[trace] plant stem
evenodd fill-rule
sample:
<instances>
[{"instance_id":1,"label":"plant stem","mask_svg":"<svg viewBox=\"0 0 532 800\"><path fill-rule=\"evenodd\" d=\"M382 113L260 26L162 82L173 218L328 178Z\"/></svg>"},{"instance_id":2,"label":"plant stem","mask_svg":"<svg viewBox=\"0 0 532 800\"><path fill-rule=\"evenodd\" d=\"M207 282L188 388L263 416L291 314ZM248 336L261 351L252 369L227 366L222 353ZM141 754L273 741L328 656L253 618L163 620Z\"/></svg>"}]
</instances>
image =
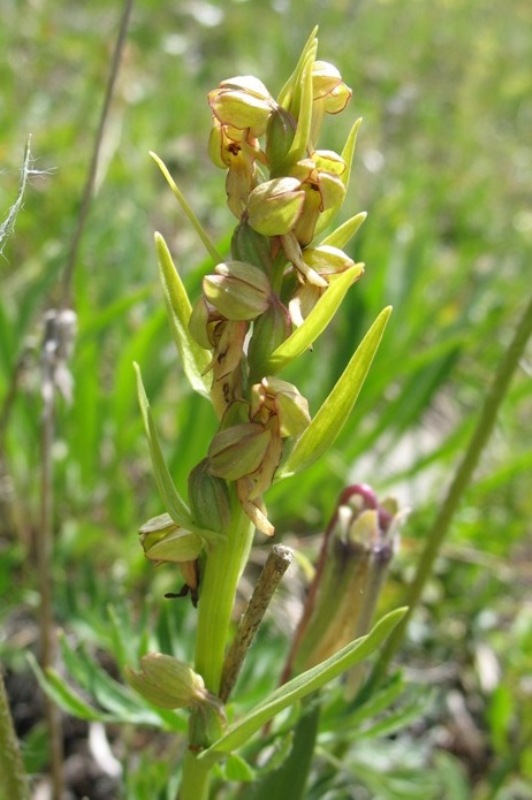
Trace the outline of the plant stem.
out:
<instances>
[{"instance_id":1,"label":"plant stem","mask_svg":"<svg viewBox=\"0 0 532 800\"><path fill-rule=\"evenodd\" d=\"M419 601L426 583L432 572L433 565L465 491L471 480L476 467L495 425L498 413L532 332L532 299L531 297L524 311L516 326L512 340L502 357L483 405L481 413L467 448L456 472L440 510L427 536L426 545L420 559L415 577L407 593L404 604L409 607L409 611L397 626L387 641L369 679L360 696L365 698L380 683L392 658L403 640L408 622Z\"/></svg>"},{"instance_id":2,"label":"plant stem","mask_svg":"<svg viewBox=\"0 0 532 800\"><path fill-rule=\"evenodd\" d=\"M246 562L253 538L254 528L235 496L232 506L232 518L226 539L209 550L204 571L201 576L196 649L195 668L202 676L208 689L212 694L219 695L227 640L238 582Z\"/></svg>"},{"instance_id":3,"label":"plant stem","mask_svg":"<svg viewBox=\"0 0 532 800\"><path fill-rule=\"evenodd\" d=\"M248 557L253 537L254 527L233 493L231 522L224 541L215 545L209 550L201 577L196 646L195 669L203 677L206 687L212 694L219 695L220 691L226 646L238 582ZM207 800L212 763L198 760L195 754L189 750L185 756L179 800Z\"/></svg>"},{"instance_id":4,"label":"plant stem","mask_svg":"<svg viewBox=\"0 0 532 800\"><path fill-rule=\"evenodd\" d=\"M269 552L267 560L246 608L241 618L230 648L225 659L220 694L222 701L226 703L241 670L246 654L252 643L263 619L275 591L292 560L292 552L286 547L282 545L274 545Z\"/></svg>"},{"instance_id":5,"label":"plant stem","mask_svg":"<svg viewBox=\"0 0 532 800\"><path fill-rule=\"evenodd\" d=\"M15 733L2 674L0 673L0 796L14 800L29 800L29 791L17 739Z\"/></svg>"},{"instance_id":6,"label":"plant stem","mask_svg":"<svg viewBox=\"0 0 532 800\"><path fill-rule=\"evenodd\" d=\"M210 771L213 764L204 760L199 761L194 753L189 750L184 757L182 784L177 800L208 800L208 796L210 781Z\"/></svg>"}]
</instances>

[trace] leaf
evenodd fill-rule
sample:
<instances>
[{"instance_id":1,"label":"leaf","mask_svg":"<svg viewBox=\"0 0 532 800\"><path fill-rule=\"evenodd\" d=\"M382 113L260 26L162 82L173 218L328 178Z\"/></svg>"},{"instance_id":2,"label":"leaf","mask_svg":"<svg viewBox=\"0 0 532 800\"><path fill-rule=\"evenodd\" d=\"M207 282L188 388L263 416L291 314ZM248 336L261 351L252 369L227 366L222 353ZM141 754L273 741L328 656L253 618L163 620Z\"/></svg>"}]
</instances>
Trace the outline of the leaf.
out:
<instances>
[{"instance_id":1,"label":"leaf","mask_svg":"<svg viewBox=\"0 0 532 800\"><path fill-rule=\"evenodd\" d=\"M227 781L250 782L256 778L255 772L252 768L246 761L236 754L231 754L228 758L225 767L225 777Z\"/></svg>"},{"instance_id":2,"label":"leaf","mask_svg":"<svg viewBox=\"0 0 532 800\"><path fill-rule=\"evenodd\" d=\"M292 800L300 800L304 795L308 775L312 762L319 727L320 709L320 703L311 701L310 706L303 711L295 727L291 750L285 760L275 769L269 771L259 778L256 782L244 795L242 800L271 800L271 798L288 797Z\"/></svg>"},{"instance_id":3,"label":"leaf","mask_svg":"<svg viewBox=\"0 0 532 800\"><path fill-rule=\"evenodd\" d=\"M311 346L328 325L338 308L349 288L362 273L362 264L355 264L337 277L329 286L304 321L269 357L264 366L266 374L273 375L281 370Z\"/></svg>"},{"instance_id":4,"label":"leaf","mask_svg":"<svg viewBox=\"0 0 532 800\"><path fill-rule=\"evenodd\" d=\"M278 689L249 713L231 725L222 737L198 756L198 760L205 759L216 761L222 755L240 747L247 743L250 737L277 714L323 686L372 654L389 635L406 613L407 608L399 608L388 614L377 623L369 634L354 641L320 664L299 675Z\"/></svg>"},{"instance_id":5,"label":"leaf","mask_svg":"<svg viewBox=\"0 0 532 800\"><path fill-rule=\"evenodd\" d=\"M341 156L346 164L346 168L340 178L347 191L350 179L352 165L358 132L362 123L362 118L358 118L353 125L350 131L345 145L342 151ZM315 233L317 234L324 230L338 211L336 206L321 214L317 224Z\"/></svg>"},{"instance_id":6,"label":"leaf","mask_svg":"<svg viewBox=\"0 0 532 800\"><path fill-rule=\"evenodd\" d=\"M192 308L185 288L173 261L167 245L161 234L155 233L155 241L158 257L161 280L171 329L185 374L192 388L200 394L210 399L210 381L204 374L211 360L211 356L209 352L201 347L191 336L189 330L189 324Z\"/></svg>"},{"instance_id":7,"label":"leaf","mask_svg":"<svg viewBox=\"0 0 532 800\"><path fill-rule=\"evenodd\" d=\"M28 654L28 658L31 668L35 675L39 684L44 692L60 707L68 713L80 719L91 721L102 721L107 722L114 720L111 716L98 710L88 703L70 687L66 683L54 670L50 668L45 673L41 670L32 654Z\"/></svg>"},{"instance_id":8,"label":"leaf","mask_svg":"<svg viewBox=\"0 0 532 800\"><path fill-rule=\"evenodd\" d=\"M60 639L61 651L69 676L74 680L94 698L102 708L124 723L138 724L160 724L157 715L143 703L126 687L116 681L101 668L90 654L82 647L78 650L73 650L68 644L64 636Z\"/></svg>"},{"instance_id":9,"label":"leaf","mask_svg":"<svg viewBox=\"0 0 532 800\"><path fill-rule=\"evenodd\" d=\"M357 232L367 217L367 212L361 212L348 219L320 242L320 246L326 245L343 249L350 240Z\"/></svg>"},{"instance_id":10,"label":"leaf","mask_svg":"<svg viewBox=\"0 0 532 800\"><path fill-rule=\"evenodd\" d=\"M348 365L306 430L296 442L292 451L278 473L278 480L302 471L321 458L334 442L351 412L367 375L379 345L392 310L391 306L386 308L379 315L353 355Z\"/></svg>"},{"instance_id":11,"label":"leaf","mask_svg":"<svg viewBox=\"0 0 532 800\"><path fill-rule=\"evenodd\" d=\"M134 366L137 376L137 385L138 397L149 446L155 479L163 502L169 514L176 524L189 529L193 527L189 509L177 490L174 484L163 457L162 450L142 380L141 372L139 366L135 362Z\"/></svg>"},{"instance_id":12,"label":"leaf","mask_svg":"<svg viewBox=\"0 0 532 800\"><path fill-rule=\"evenodd\" d=\"M317 43L314 41L310 47L303 66L299 87L300 87L300 100L296 131L293 141L286 159L287 163L295 163L304 157L308 144L311 129L312 117L313 98L312 69L315 59L317 47Z\"/></svg>"},{"instance_id":13,"label":"leaf","mask_svg":"<svg viewBox=\"0 0 532 800\"><path fill-rule=\"evenodd\" d=\"M163 161L154 152L150 152L150 155L159 167L185 214L193 226L209 254L216 264L223 260L196 216L180 190L175 183Z\"/></svg>"}]
</instances>

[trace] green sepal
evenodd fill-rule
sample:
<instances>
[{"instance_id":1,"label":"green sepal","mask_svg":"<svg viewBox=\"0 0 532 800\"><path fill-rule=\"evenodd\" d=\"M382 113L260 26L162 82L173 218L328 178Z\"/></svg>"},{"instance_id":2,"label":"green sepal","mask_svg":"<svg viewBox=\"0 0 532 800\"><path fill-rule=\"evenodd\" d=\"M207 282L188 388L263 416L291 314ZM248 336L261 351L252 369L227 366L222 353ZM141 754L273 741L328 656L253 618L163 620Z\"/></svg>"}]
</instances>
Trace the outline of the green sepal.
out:
<instances>
[{"instance_id":1,"label":"green sepal","mask_svg":"<svg viewBox=\"0 0 532 800\"><path fill-rule=\"evenodd\" d=\"M362 118L358 118L353 125L350 131L344 147L341 154L346 166L344 172L340 175L340 179L345 187L347 193L349 184L352 166L358 132L362 123ZM341 204L326 210L321 214L317 223L315 231L316 236L327 227L339 209ZM342 245L334 245L340 247Z\"/></svg>"},{"instance_id":2,"label":"green sepal","mask_svg":"<svg viewBox=\"0 0 532 800\"><path fill-rule=\"evenodd\" d=\"M344 371L308 427L296 442L289 456L278 472L277 479L284 478L300 472L310 466L326 452L336 439L353 408L378 348L393 307L387 306L379 315L356 350Z\"/></svg>"},{"instance_id":3,"label":"green sepal","mask_svg":"<svg viewBox=\"0 0 532 800\"><path fill-rule=\"evenodd\" d=\"M274 375L307 350L325 329L333 317L349 288L363 272L363 265L355 264L340 275L330 284L306 318L302 325L295 329L291 335L270 355L264 366L265 374Z\"/></svg>"},{"instance_id":4,"label":"green sepal","mask_svg":"<svg viewBox=\"0 0 532 800\"><path fill-rule=\"evenodd\" d=\"M189 330L189 324L192 308L188 295L173 261L167 245L161 234L155 232L155 241L158 257L160 274L171 330L185 374L193 390L210 399L210 378L205 374L211 359L211 354L200 346L192 337Z\"/></svg>"},{"instance_id":5,"label":"green sepal","mask_svg":"<svg viewBox=\"0 0 532 800\"><path fill-rule=\"evenodd\" d=\"M257 732L277 714L325 685L374 653L387 638L395 627L405 616L407 608L403 607L390 612L375 625L370 633L352 642L328 659L291 680L276 690L265 700L257 705L252 711L229 726L226 733L198 756L198 760L217 761L225 754L245 745L253 735Z\"/></svg>"},{"instance_id":6,"label":"green sepal","mask_svg":"<svg viewBox=\"0 0 532 800\"><path fill-rule=\"evenodd\" d=\"M164 505L174 523L190 530L195 530L188 506L181 497L174 484L163 456L162 450L153 418L142 380L141 372L138 364L134 363L137 379L137 389L139 402L149 446L154 475Z\"/></svg>"}]
</instances>

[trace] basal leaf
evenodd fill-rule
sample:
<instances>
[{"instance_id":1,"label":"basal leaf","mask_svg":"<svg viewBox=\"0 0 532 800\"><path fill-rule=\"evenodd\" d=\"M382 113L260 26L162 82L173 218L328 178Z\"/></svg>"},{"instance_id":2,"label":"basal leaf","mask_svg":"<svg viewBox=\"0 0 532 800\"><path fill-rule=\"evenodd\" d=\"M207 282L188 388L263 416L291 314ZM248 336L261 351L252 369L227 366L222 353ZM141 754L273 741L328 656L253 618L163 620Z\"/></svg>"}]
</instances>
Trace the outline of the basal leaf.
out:
<instances>
[{"instance_id":1,"label":"basal leaf","mask_svg":"<svg viewBox=\"0 0 532 800\"><path fill-rule=\"evenodd\" d=\"M171 329L183 368L191 387L197 392L209 399L210 378L204 374L211 359L209 352L201 347L191 336L188 327L192 309L186 290L177 271L166 243L161 234L155 233L155 240L164 295Z\"/></svg>"},{"instance_id":2,"label":"basal leaf","mask_svg":"<svg viewBox=\"0 0 532 800\"><path fill-rule=\"evenodd\" d=\"M368 372L381 340L392 309L388 306L379 315L355 352L343 373L306 430L296 442L287 460L279 471L278 478L288 477L305 469L322 457L336 439L352 410Z\"/></svg>"},{"instance_id":3,"label":"basal leaf","mask_svg":"<svg viewBox=\"0 0 532 800\"><path fill-rule=\"evenodd\" d=\"M325 329L336 312L349 288L363 272L363 265L355 264L337 277L329 286L308 315L301 326L295 329L293 333L272 353L265 363L265 374L274 375L309 348Z\"/></svg>"},{"instance_id":4,"label":"basal leaf","mask_svg":"<svg viewBox=\"0 0 532 800\"><path fill-rule=\"evenodd\" d=\"M244 745L265 724L277 714L313 692L319 689L352 667L361 662L378 649L406 613L407 608L399 608L388 614L377 623L369 634L354 641L320 664L304 672L279 688L249 713L231 725L222 737L199 755L197 759L217 760L220 756Z\"/></svg>"},{"instance_id":5,"label":"basal leaf","mask_svg":"<svg viewBox=\"0 0 532 800\"><path fill-rule=\"evenodd\" d=\"M137 376L137 385L138 397L149 446L155 479L163 502L169 514L176 524L188 529L193 527L189 509L185 502L177 491L164 459L161 446L147 397L145 391L139 366L134 364Z\"/></svg>"}]
</instances>

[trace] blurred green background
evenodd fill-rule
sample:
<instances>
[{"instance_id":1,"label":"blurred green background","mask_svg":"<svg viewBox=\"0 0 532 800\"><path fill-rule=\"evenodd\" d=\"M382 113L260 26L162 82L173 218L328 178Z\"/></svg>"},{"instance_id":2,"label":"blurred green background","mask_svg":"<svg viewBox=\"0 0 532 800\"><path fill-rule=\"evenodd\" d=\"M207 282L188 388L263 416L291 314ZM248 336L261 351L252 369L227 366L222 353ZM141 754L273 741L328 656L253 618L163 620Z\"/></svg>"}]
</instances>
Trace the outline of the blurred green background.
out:
<instances>
[{"instance_id":1,"label":"blurred green background","mask_svg":"<svg viewBox=\"0 0 532 800\"><path fill-rule=\"evenodd\" d=\"M136 1L125 54L104 139L96 190L74 278L79 331L72 367L75 382L74 403L59 409L54 457L56 547L54 551L55 603L59 623L79 636L105 644L108 603L154 604L179 581L167 566L156 573L144 561L135 531L147 518L163 511L153 484L135 393L132 361L139 361L176 483L184 491L188 472L202 457L216 424L209 407L190 395L173 348L158 287L152 233L163 232L193 297L210 262L147 153L151 148L161 156L219 248L226 246L234 221L225 206L224 177L208 160L205 148L211 123L205 94L226 77L256 74L275 96L289 74L312 27L319 23L319 57L336 63L354 94L349 110L326 124L320 146L339 151L354 117L364 117L344 217L365 209L369 214L349 253L366 264L365 278L352 289L332 327L287 378L296 381L316 411L367 328L384 305L394 305L392 321L352 419L322 464L273 488L267 500L279 536L314 547L342 487L349 481L368 481L382 494L392 493L412 510L384 604L392 608L412 572L424 535L468 439L494 369L529 292L532 237L532 6L528 0L421 0L180 2ZM31 132L35 175L0 266L0 506L0 655L12 669L23 669L22 649L33 645L32 621L38 601L32 548L38 532L40 387L39 352L43 311L57 301L98 120L121 8L119 3L3 0L0 36L0 219L4 219L16 195L25 140ZM532 580L530 419L532 404L529 360L514 381L489 447L454 525L401 657L408 677L435 690L431 713L400 739L404 744L429 731L422 770L445 771L436 757L441 750L458 756L464 797L532 797L526 783L532 779L532 606L527 595ZM266 660L278 658L283 626L274 620L262 645ZM362 797L414 797L373 783L366 773ZM447 797L439 779L419 797ZM393 753L380 771L396 769ZM19 364L13 403L10 389Z\"/></svg>"}]
</instances>

